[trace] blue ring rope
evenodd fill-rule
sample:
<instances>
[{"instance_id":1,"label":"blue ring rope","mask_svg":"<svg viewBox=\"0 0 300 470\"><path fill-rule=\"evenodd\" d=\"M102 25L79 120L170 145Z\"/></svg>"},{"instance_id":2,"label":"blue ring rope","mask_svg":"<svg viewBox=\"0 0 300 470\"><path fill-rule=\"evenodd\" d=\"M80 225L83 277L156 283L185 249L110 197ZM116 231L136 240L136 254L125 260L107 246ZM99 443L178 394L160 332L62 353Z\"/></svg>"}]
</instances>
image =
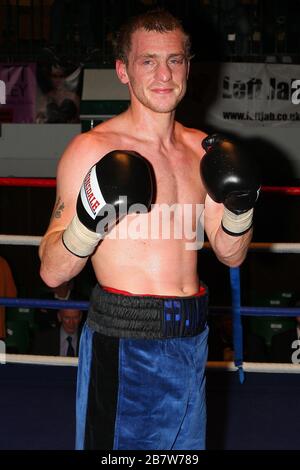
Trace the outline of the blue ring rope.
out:
<instances>
[{"instance_id":1,"label":"blue ring rope","mask_svg":"<svg viewBox=\"0 0 300 470\"><path fill-rule=\"evenodd\" d=\"M89 305L89 301L76 301L68 300L64 301L60 300L26 298L16 298L0 297L0 306L12 307L43 308L55 309L68 308L72 308L76 309L87 310ZM240 307L241 315L252 316L292 316L290 317L300 316L300 308L265 307ZM232 308L227 306L215 306L209 308L210 314L217 315L221 313L231 313Z\"/></svg>"},{"instance_id":2,"label":"blue ring rope","mask_svg":"<svg viewBox=\"0 0 300 470\"><path fill-rule=\"evenodd\" d=\"M300 315L300 308L293 308L271 307L249 307L240 307L241 315L250 316L267 316L265 317L272 316L288 316L292 317ZM231 313L233 307L214 306L216 307L210 307L210 314L214 314L217 315L221 313Z\"/></svg>"},{"instance_id":3,"label":"blue ring rope","mask_svg":"<svg viewBox=\"0 0 300 470\"><path fill-rule=\"evenodd\" d=\"M23 298L14 298L0 297L0 305L8 307L40 308L59 309L63 309L67 308L72 309L87 310L90 302L84 301L60 300L31 299Z\"/></svg>"}]
</instances>

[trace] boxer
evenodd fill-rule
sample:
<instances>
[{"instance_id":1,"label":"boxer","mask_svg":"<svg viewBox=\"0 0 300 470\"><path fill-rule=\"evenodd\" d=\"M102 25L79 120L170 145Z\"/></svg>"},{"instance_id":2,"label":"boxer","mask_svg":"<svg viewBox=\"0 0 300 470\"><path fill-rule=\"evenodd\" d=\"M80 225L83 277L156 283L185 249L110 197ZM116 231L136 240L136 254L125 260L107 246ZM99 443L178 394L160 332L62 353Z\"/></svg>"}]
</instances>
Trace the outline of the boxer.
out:
<instances>
[{"instance_id":1,"label":"boxer","mask_svg":"<svg viewBox=\"0 0 300 470\"><path fill-rule=\"evenodd\" d=\"M205 449L206 410L205 405L205 367L207 355L207 289L199 282L196 250L187 250L185 237L130 237L128 224L143 224L156 214L159 218L161 205L204 204L204 227L212 248L219 260L229 266L239 266L245 258L252 233L253 193L257 194L257 182L244 174L241 152L235 150L234 143L215 138L206 140L206 134L198 130L186 128L175 120L175 109L185 94L190 62L190 41L179 21L167 11L145 12L121 27L116 44L116 72L119 79L129 89L131 104L125 112L74 138L60 159L57 175L57 200L49 227L40 246L41 276L49 286L54 287L76 276L82 269L90 255L98 282L93 292L86 325L81 337L77 393L77 424L76 449L156 450L183 449ZM124 195L133 203L142 203L147 209L142 213L131 213L109 220L106 228L100 226L108 206L123 207ZM181 220L174 213L170 220L171 228L177 229ZM237 183L232 185L225 183L229 178Z\"/></svg>"}]
</instances>

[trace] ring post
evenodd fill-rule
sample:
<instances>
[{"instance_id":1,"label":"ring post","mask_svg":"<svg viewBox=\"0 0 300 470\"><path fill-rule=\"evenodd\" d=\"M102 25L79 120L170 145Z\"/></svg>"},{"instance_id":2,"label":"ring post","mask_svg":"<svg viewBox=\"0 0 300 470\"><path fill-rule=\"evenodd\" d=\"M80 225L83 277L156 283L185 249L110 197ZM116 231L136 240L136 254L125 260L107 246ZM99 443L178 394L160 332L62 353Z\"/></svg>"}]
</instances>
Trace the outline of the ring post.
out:
<instances>
[{"instance_id":1,"label":"ring post","mask_svg":"<svg viewBox=\"0 0 300 470\"><path fill-rule=\"evenodd\" d=\"M239 377L240 383L244 383L243 357L243 335L241 317L241 305L240 282L240 271L239 267L235 268L230 268L230 277L231 291L232 303L233 325L233 335L234 357L235 366L238 368L239 373Z\"/></svg>"}]
</instances>

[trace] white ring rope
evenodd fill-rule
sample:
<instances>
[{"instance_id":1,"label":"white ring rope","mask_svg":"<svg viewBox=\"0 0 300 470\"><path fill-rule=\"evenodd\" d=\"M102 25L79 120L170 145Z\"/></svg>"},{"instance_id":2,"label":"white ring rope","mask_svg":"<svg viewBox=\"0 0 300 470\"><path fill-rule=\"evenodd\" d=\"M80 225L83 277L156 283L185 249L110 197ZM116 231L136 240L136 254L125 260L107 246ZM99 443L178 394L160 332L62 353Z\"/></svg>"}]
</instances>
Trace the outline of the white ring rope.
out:
<instances>
[{"instance_id":1,"label":"white ring rope","mask_svg":"<svg viewBox=\"0 0 300 470\"><path fill-rule=\"evenodd\" d=\"M250 244L250 248L249 251L256 252L264 252L264 251L272 253L288 253L299 254L300 252L300 243L260 243L254 242Z\"/></svg>"},{"instance_id":2,"label":"white ring rope","mask_svg":"<svg viewBox=\"0 0 300 470\"><path fill-rule=\"evenodd\" d=\"M3 234L1 235L0 236L0 244L5 245L12 245L39 246L42 238L41 236L35 236L15 235L7 235Z\"/></svg>"},{"instance_id":3,"label":"white ring rope","mask_svg":"<svg viewBox=\"0 0 300 470\"><path fill-rule=\"evenodd\" d=\"M300 254L300 243L273 243L267 242L259 243L255 242L250 244L249 251L252 252L260 252L281 253ZM32 246L39 246L42 238L41 236L12 235L1 234L0 237L0 245L9 245ZM205 249L210 249L210 244L205 241L204 246Z\"/></svg>"},{"instance_id":4,"label":"white ring rope","mask_svg":"<svg viewBox=\"0 0 300 470\"><path fill-rule=\"evenodd\" d=\"M78 357L48 356L31 355L11 354L2 354L0 356L0 364L11 363L33 365L67 366L78 367ZM255 363L249 362L243 362L243 368L245 372L268 373L293 373L300 374L300 364ZM233 362L224 362L226 361L215 362L209 361L206 366L207 369L211 371L217 371L236 372L237 368Z\"/></svg>"},{"instance_id":5,"label":"white ring rope","mask_svg":"<svg viewBox=\"0 0 300 470\"><path fill-rule=\"evenodd\" d=\"M247 362L243 362L243 368L244 372L270 373L293 373L300 374L300 364L276 363L261 363ZM219 362L207 362L207 369L211 370L222 371L236 372L238 369L233 362L217 361Z\"/></svg>"},{"instance_id":6,"label":"white ring rope","mask_svg":"<svg viewBox=\"0 0 300 470\"><path fill-rule=\"evenodd\" d=\"M42 365L63 366L78 366L78 357L52 356L31 355L15 354L10 354L0 353L0 363L3 364L8 363L12 363L32 365Z\"/></svg>"}]
</instances>

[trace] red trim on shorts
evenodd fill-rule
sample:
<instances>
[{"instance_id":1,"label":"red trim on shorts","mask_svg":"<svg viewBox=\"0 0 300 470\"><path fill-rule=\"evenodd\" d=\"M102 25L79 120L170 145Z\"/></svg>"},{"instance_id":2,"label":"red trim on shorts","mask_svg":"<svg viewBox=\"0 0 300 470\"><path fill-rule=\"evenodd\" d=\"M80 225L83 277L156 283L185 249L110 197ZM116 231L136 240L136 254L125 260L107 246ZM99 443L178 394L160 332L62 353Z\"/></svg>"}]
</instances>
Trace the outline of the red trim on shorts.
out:
<instances>
[{"instance_id":1,"label":"red trim on shorts","mask_svg":"<svg viewBox=\"0 0 300 470\"><path fill-rule=\"evenodd\" d=\"M101 286L102 289L108 292L116 294L120 294L128 296L140 296L145 297L147 296L157 298L180 298L184 299L186 297L182 296L175 296L163 295L143 294L134 294L127 291L121 290L114 288L106 286ZM202 285L200 285L199 288L198 292L193 295L187 297L195 297L204 296L206 293L206 288Z\"/></svg>"}]
</instances>

